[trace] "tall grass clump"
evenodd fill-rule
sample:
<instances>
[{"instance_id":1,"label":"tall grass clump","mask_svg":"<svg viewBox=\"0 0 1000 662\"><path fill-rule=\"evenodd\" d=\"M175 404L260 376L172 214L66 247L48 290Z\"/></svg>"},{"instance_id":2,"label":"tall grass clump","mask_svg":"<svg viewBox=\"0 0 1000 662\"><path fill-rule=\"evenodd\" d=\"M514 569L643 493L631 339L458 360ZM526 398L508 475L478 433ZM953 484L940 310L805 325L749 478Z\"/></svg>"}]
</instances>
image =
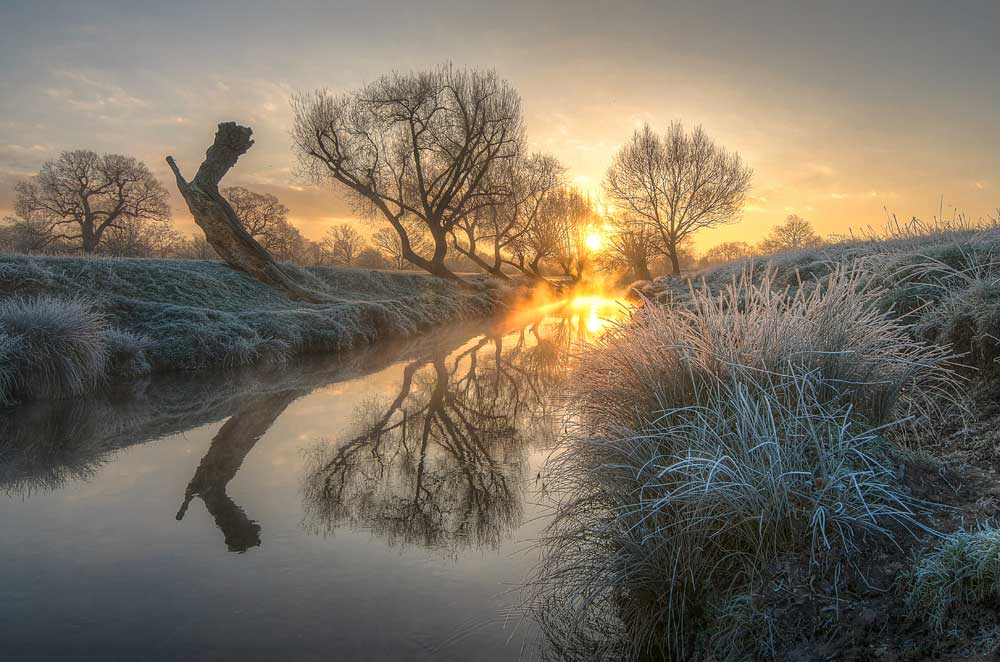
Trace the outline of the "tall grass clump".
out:
<instances>
[{"instance_id":1,"label":"tall grass clump","mask_svg":"<svg viewBox=\"0 0 1000 662\"><path fill-rule=\"evenodd\" d=\"M573 422L567 444L548 467L560 501L546 538L533 601L551 645L563 655L599 659L685 658L708 643L754 640L738 633L760 619L732 620L732 602L765 591L779 563L793 561L807 578L836 577L842 564L852 565L869 543L891 543L899 531L919 529L921 505L904 495L888 460L887 441L907 423L925 420L958 396L945 351L914 340L904 329L872 306L875 293L862 273L838 266L823 282L793 292L776 287L767 273L757 281L746 271L719 294L692 291L690 306L640 309L632 320L611 331L583 354L568 393ZM748 652L730 648L720 654L740 658Z\"/></svg>"},{"instance_id":2,"label":"tall grass clump","mask_svg":"<svg viewBox=\"0 0 1000 662\"><path fill-rule=\"evenodd\" d=\"M16 400L77 395L105 379L108 361L107 328L104 317L81 300L40 296L31 298L14 298L0 301L0 387L0 403L9 404Z\"/></svg>"},{"instance_id":3,"label":"tall grass clump","mask_svg":"<svg viewBox=\"0 0 1000 662\"><path fill-rule=\"evenodd\" d=\"M956 350L967 353L967 361L978 368L989 368L1000 356L1000 243L993 237L979 236L963 244L956 244L953 251L955 256L951 261L934 256L921 255L912 263L900 268L894 276L902 283L900 290L904 292L916 289L923 295L924 303L915 313L915 327L920 335L934 342L951 344Z\"/></svg>"},{"instance_id":4,"label":"tall grass clump","mask_svg":"<svg viewBox=\"0 0 1000 662\"><path fill-rule=\"evenodd\" d=\"M1000 606L1000 529L987 527L971 532L959 531L920 557L909 577L909 588L906 600L914 613L926 619L938 631L943 629L948 617L955 609L965 606L990 603L995 606Z\"/></svg>"}]
</instances>

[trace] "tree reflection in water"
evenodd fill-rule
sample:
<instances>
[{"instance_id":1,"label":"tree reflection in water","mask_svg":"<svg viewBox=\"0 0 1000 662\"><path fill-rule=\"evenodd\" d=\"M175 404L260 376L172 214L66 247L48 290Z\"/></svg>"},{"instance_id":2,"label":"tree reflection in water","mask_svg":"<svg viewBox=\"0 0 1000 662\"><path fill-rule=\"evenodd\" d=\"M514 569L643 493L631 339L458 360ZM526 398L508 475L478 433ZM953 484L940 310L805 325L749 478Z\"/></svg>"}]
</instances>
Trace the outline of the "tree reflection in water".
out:
<instances>
[{"instance_id":1,"label":"tree reflection in water","mask_svg":"<svg viewBox=\"0 0 1000 662\"><path fill-rule=\"evenodd\" d=\"M231 551L243 552L261 544L261 527L226 493L229 485L256 444L292 402L318 388L361 375L374 374L402 360L401 383L391 399L372 399L355 413L353 436L337 444L323 444L311 449L304 484L306 527L324 533L344 524L370 528L392 544L416 544L450 550L497 545L520 523L528 449L553 445L559 422L552 393L564 375L573 345L592 336L594 315L585 308L566 307L513 320L469 342L459 329L351 355L308 360L288 369L269 368L204 374L199 379L168 374L140 387L97 393L88 398L31 404L0 415L0 493L25 497L93 477L119 450L226 418L188 484L176 519L182 520L195 497L203 501Z\"/></svg>"},{"instance_id":2,"label":"tree reflection in water","mask_svg":"<svg viewBox=\"0 0 1000 662\"><path fill-rule=\"evenodd\" d=\"M320 444L312 450L304 484L306 525L312 531L331 532L343 524L368 528L391 545L415 544L455 552L467 548L496 547L520 524L528 447L550 444L557 424L552 394L565 373L569 351L575 342L589 335L584 318L580 314L535 319L512 334L488 333L458 350L438 349L428 358L406 364L398 391L390 401L374 399L355 412L355 433L342 441Z\"/></svg>"},{"instance_id":3,"label":"tree reflection in water","mask_svg":"<svg viewBox=\"0 0 1000 662\"><path fill-rule=\"evenodd\" d=\"M177 521L182 520L194 496L200 497L223 535L229 551L242 552L260 545L260 525L248 517L243 509L228 496L226 489L228 484L235 476L246 457L260 439L292 401L303 395L303 390L294 389L250 399L222 426L199 465L185 492L184 500L176 516Z\"/></svg>"}]
</instances>

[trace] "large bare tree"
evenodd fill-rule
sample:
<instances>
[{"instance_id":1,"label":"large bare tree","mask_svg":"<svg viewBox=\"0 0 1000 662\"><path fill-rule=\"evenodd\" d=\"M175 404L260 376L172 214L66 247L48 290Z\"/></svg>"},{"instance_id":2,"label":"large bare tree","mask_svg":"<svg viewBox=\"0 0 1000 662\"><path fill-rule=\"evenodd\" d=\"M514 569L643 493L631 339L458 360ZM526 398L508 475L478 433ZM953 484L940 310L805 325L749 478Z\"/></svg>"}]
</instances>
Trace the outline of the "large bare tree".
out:
<instances>
[{"instance_id":1,"label":"large bare tree","mask_svg":"<svg viewBox=\"0 0 1000 662\"><path fill-rule=\"evenodd\" d=\"M170 217L166 188L154 177L145 164L131 157L115 154L100 155L90 150L64 151L59 158L44 162L37 176L16 185L15 211L24 221L24 227L32 227L46 241L66 240L79 243L85 253L95 253L107 230L121 226L127 221L166 222Z\"/></svg>"},{"instance_id":2,"label":"large bare tree","mask_svg":"<svg viewBox=\"0 0 1000 662\"><path fill-rule=\"evenodd\" d=\"M435 275L457 278L445 265L449 233L465 217L491 205L505 193L503 178L489 176L518 155L523 137L519 94L492 71L456 68L447 64L434 70L407 74L392 73L357 91L339 95L322 91L294 97L293 145L304 170L318 180L331 180L350 193L361 211L386 219L399 235L405 260ZM414 252L404 219L413 218L425 227L435 248L429 258Z\"/></svg>"},{"instance_id":3,"label":"large bare tree","mask_svg":"<svg viewBox=\"0 0 1000 662\"><path fill-rule=\"evenodd\" d=\"M494 174L504 180L499 188L508 191L495 204L478 210L459 221L453 231L453 247L487 272L500 278L507 278L502 269L505 261L509 262L514 246L535 224L548 194L561 185L565 169L554 156L537 153L529 156L512 160ZM486 244L487 255L481 256L479 250L480 243Z\"/></svg>"},{"instance_id":4,"label":"large bare tree","mask_svg":"<svg viewBox=\"0 0 1000 662\"><path fill-rule=\"evenodd\" d=\"M743 206L745 196L751 186L752 170L744 164L738 154L728 152L713 142L699 126L688 134L679 122L674 122L662 136L654 132L648 124L636 131L627 144L620 149L608 171L604 185L608 199L638 222L649 226L654 232L657 248L670 259L673 274L681 273L679 248L684 240L700 230L735 221Z\"/></svg>"}]
</instances>

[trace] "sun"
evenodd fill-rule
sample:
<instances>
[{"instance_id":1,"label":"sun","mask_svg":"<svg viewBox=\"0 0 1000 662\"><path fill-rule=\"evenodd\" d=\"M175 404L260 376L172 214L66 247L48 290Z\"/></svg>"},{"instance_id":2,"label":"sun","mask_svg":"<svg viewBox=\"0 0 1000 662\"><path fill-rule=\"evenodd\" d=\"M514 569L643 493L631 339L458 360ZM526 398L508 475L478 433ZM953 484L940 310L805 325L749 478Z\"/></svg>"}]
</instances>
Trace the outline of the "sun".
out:
<instances>
[{"instance_id":1,"label":"sun","mask_svg":"<svg viewBox=\"0 0 1000 662\"><path fill-rule=\"evenodd\" d=\"M600 250L603 244L603 237L598 231L590 231L585 239L585 245L588 250L592 252Z\"/></svg>"}]
</instances>

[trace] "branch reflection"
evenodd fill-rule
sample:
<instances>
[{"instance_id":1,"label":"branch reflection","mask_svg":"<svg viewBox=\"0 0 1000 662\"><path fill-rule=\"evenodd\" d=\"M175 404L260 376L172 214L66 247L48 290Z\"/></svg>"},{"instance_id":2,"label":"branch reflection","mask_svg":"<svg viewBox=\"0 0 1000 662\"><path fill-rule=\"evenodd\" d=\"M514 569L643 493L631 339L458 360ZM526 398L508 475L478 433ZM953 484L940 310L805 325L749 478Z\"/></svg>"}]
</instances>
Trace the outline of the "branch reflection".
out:
<instances>
[{"instance_id":1,"label":"branch reflection","mask_svg":"<svg viewBox=\"0 0 1000 662\"><path fill-rule=\"evenodd\" d=\"M391 545L421 545L454 553L467 548L495 547L508 537L521 520L528 448L551 442L556 428L552 396L555 385L564 377L569 350L587 331L578 314L563 317L535 318L513 333L490 332L457 350L438 348L426 358L405 364L397 390L388 398L373 398L355 412L353 433L334 443L319 443L311 452L304 484L305 526L315 532L329 533L344 525L368 529Z\"/></svg>"}]
</instances>

